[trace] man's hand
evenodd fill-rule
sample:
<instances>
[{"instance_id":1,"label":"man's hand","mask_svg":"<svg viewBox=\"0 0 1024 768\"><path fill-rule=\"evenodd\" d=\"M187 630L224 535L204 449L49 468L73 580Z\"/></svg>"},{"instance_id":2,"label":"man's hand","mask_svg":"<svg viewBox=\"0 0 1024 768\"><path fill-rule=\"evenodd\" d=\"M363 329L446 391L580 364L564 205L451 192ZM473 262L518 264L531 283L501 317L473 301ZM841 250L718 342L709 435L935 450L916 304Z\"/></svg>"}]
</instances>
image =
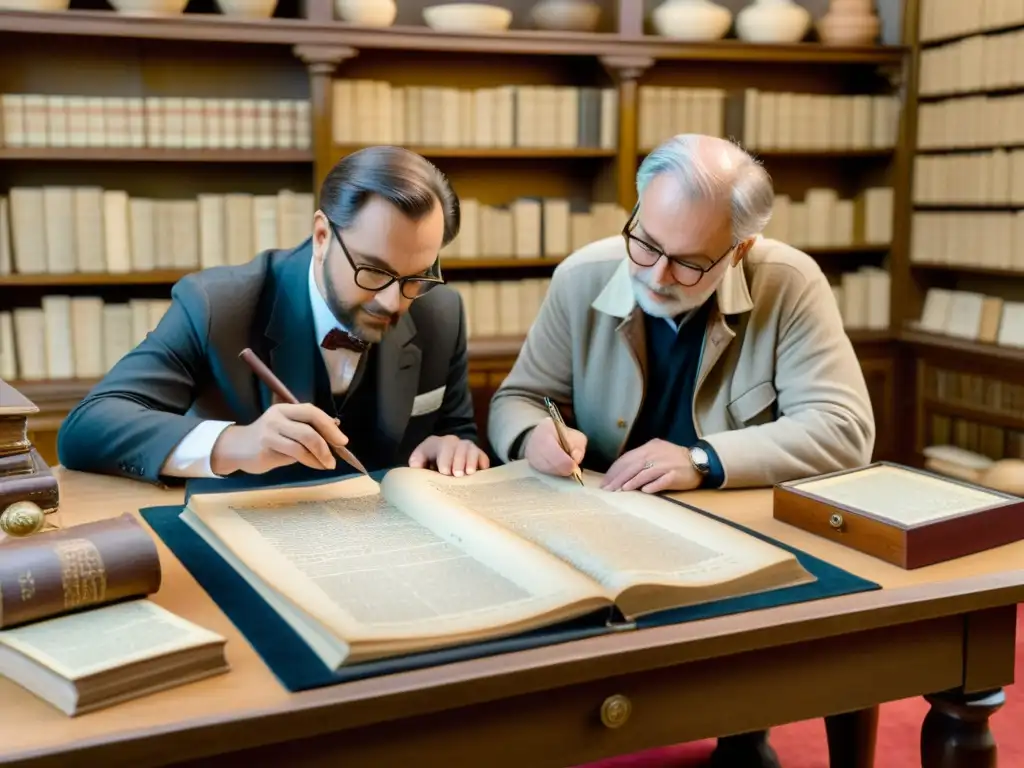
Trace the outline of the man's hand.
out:
<instances>
[{"instance_id":1,"label":"man's hand","mask_svg":"<svg viewBox=\"0 0 1024 768\"><path fill-rule=\"evenodd\" d=\"M349 440L341 431L335 419L312 404L274 404L258 420L247 426L230 426L222 432L215 444L211 456L211 469L218 475L227 475L237 471L258 475L297 462L314 469L335 469L336 462L331 446L344 446Z\"/></svg>"},{"instance_id":2,"label":"man's hand","mask_svg":"<svg viewBox=\"0 0 1024 768\"><path fill-rule=\"evenodd\" d=\"M614 462L605 475L601 488L610 491L629 491L638 489L646 493L658 493L664 491L682 491L695 489L701 485L702 477L694 468L691 462L688 449L656 438L622 455Z\"/></svg>"},{"instance_id":3,"label":"man's hand","mask_svg":"<svg viewBox=\"0 0 1024 768\"><path fill-rule=\"evenodd\" d=\"M570 450L569 455L562 449L554 423L551 418L547 418L533 428L527 439L524 455L530 466L542 473L563 477L571 476L574 468L578 467L584 459L588 439L582 432L565 426L564 430Z\"/></svg>"},{"instance_id":4,"label":"man's hand","mask_svg":"<svg viewBox=\"0 0 1024 768\"><path fill-rule=\"evenodd\" d=\"M458 477L475 473L479 469L486 469L490 467L488 455L471 441L458 438L454 435L440 436L427 437L410 455L409 466L415 468L435 468L440 474Z\"/></svg>"}]
</instances>

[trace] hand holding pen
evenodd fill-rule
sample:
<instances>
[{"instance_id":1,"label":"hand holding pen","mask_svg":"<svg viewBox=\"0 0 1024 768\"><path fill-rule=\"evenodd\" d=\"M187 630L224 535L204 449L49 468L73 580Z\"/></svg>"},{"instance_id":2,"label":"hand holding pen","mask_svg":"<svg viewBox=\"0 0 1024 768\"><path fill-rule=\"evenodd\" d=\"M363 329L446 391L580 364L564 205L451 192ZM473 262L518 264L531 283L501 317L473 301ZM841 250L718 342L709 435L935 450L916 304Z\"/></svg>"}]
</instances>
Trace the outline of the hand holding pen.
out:
<instances>
[{"instance_id":1,"label":"hand holding pen","mask_svg":"<svg viewBox=\"0 0 1024 768\"><path fill-rule=\"evenodd\" d=\"M533 468L543 473L562 477L573 476L580 485L584 485L579 467L584 457L587 441L585 435L577 430L569 428L565 423L556 405L546 397L544 403L551 418L541 422L532 430L525 448L525 457Z\"/></svg>"}]
</instances>

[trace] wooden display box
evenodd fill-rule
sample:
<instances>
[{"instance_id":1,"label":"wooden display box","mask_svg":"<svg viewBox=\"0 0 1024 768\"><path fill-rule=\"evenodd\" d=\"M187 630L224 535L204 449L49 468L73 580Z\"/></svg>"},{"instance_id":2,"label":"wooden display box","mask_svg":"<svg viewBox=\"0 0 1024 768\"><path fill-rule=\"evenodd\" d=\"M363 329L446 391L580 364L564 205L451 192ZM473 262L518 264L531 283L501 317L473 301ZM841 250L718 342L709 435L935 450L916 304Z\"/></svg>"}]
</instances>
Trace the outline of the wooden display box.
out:
<instances>
[{"instance_id":1,"label":"wooden display box","mask_svg":"<svg viewBox=\"0 0 1024 768\"><path fill-rule=\"evenodd\" d=\"M925 471L887 462L878 462L868 466L780 484L773 491L773 518L910 570L946 561L1024 539L1024 499Z\"/></svg>"}]
</instances>

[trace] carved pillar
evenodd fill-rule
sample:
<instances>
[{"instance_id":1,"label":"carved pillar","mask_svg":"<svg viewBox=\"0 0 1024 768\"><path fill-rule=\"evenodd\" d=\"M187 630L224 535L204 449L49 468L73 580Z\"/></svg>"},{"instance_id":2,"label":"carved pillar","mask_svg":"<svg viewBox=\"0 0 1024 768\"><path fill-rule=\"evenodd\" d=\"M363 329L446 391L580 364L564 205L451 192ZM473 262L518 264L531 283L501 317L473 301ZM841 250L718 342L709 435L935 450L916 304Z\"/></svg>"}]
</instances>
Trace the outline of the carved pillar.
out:
<instances>
[{"instance_id":1,"label":"carved pillar","mask_svg":"<svg viewBox=\"0 0 1024 768\"><path fill-rule=\"evenodd\" d=\"M303 16L307 20L315 22L329 22L333 20L333 0L302 0Z\"/></svg>"},{"instance_id":2,"label":"carved pillar","mask_svg":"<svg viewBox=\"0 0 1024 768\"><path fill-rule=\"evenodd\" d=\"M359 51L351 47L322 45L298 45L293 48L293 53L306 64L310 75L311 132L311 145L314 157L314 194L318 193L319 185L335 162L332 137L332 82L333 76L340 62L355 57Z\"/></svg>"},{"instance_id":3,"label":"carved pillar","mask_svg":"<svg viewBox=\"0 0 1024 768\"><path fill-rule=\"evenodd\" d=\"M932 707L923 721L921 736L921 763L923 768L997 768L997 754L996 743L989 728L989 718L1005 704L1006 697L1002 688L970 694L954 691L925 697Z\"/></svg>"},{"instance_id":4,"label":"carved pillar","mask_svg":"<svg viewBox=\"0 0 1024 768\"><path fill-rule=\"evenodd\" d=\"M644 3L639 0L618 0L617 7L617 25L619 34L625 37L638 37L643 35L644 29Z\"/></svg>"},{"instance_id":5,"label":"carved pillar","mask_svg":"<svg viewBox=\"0 0 1024 768\"><path fill-rule=\"evenodd\" d=\"M601 56L601 62L618 86L619 98L618 125L617 185L619 205L628 210L635 204L635 181L638 159L638 82L644 73L654 62L652 58L627 56Z\"/></svg>"}]
</instances>

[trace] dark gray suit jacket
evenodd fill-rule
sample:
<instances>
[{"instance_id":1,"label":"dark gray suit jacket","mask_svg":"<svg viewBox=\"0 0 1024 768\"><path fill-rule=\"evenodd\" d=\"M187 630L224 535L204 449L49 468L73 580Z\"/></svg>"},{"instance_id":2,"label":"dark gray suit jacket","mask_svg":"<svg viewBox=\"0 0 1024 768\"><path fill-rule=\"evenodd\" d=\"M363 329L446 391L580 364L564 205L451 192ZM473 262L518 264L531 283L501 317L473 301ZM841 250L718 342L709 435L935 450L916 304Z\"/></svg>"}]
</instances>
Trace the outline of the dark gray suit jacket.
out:
<instances>
[{"instance_id":1,"label":"dark gray suit jacket","mask_svg":"<svg viewBox=\"0 0 1024 768\"><path fill-rule=\"evenodd\" d=\"M308 288L311 240L292 251L266 251L245 265L212 268L185 277L172 288L172 305L153 333L126 355L66 418L58 435L59 461L69 469L125 476L155 482L175 482L158 472L178 443L203 420L212 419L247 424L257 419L271 404L271 394L237 355L248 346L264 360L301 402L315 402L317 368L324 365L315 342ZM461 299L455 290L440 285L417 301L382 341L377 352L377 443L394 466L406 464L413 449L429 435L454 435L475 441L477 436L468 381L467 347ZM415 395L446 387L440 409L412 417Z\"/></svg>"}]
</instances>

